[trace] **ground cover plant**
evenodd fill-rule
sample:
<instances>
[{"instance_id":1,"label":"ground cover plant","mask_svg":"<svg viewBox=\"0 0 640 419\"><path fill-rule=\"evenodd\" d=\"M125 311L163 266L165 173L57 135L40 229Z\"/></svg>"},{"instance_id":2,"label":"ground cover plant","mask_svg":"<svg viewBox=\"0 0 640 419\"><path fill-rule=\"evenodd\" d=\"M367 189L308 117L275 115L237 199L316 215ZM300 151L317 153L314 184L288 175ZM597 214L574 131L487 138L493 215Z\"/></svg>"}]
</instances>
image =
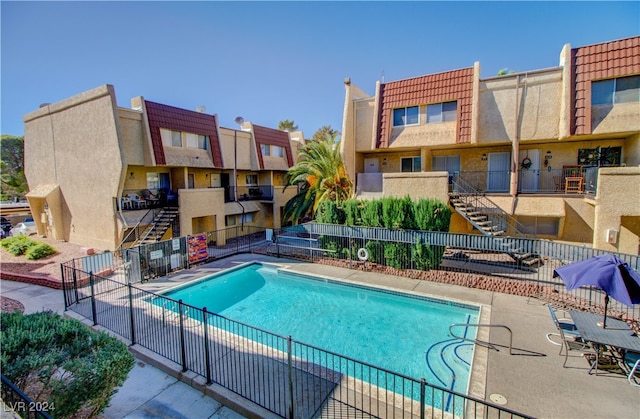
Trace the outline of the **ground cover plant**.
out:
<instances>
[{"instance_id":1,"label":"ground cover plant","mask_svg":"<svg viewBox=\"0 0 640 419\"><path fill-rule=\"evenodd\" d=\"M56 249L48 244L37 241L25 236L20 235L6 238L0 241L0 245L13 255L18 256L24 255L28 260L37 260L56 253Z\"/></svg>"},{"instance_id":2,"label":"ground cover plant","mask_svg":"<svg viewBox=\"0 0 640 419\"><path fill-rule=\"evenodd\" d=\"M0 364L3 374L35 402L46 408L48 414L55 418L84 417L94 417L104 411L115 392L115 388L122 385L134 364L134 358L129 352L125 344L103 332L96 332L76 320L63 317L53 312L43 312L26 315L16 311L12 313L0 313L0 341L2 348Z\"/></svg>"},{"instance_id":3,"label":"ground cover plant","mask_svg":"<svg viewBox=\"0 0 640 419\"><path fill-rule=\"evenodd\" d=\"M421 199L413 202L409 197L401 198L389 198L373 200L363 200L351 199L338 204L332 201L324 201L319 205L315 221L319 223L406 230L439 231L448 232L451 215L451 211L448 205L436 199ZM440 265L445 250L445 246L435 246L417 239L415 243L410 244L372 240L367 240L364 244L369 260L374 263L385 264L395 268L402 269L412 266L416 269L423 270L432 269ZM322 249L329 250L328 254L336 258L358 259L358 250L363 246L355 239L325 235L318 238Z\"/></svg>"}]
</instances>

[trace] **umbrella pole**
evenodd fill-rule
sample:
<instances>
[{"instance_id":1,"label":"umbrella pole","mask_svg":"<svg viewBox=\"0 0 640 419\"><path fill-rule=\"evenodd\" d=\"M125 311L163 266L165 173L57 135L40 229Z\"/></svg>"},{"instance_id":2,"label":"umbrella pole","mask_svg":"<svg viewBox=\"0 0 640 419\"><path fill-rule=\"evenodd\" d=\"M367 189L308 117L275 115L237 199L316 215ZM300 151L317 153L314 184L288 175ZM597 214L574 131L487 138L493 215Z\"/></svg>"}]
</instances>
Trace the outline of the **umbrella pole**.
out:
<instances>
[{"instance_id":1,"label":"umbrella pole","mask_svg":"<svg viewBox=\"0 0 640 419\"><path fill-rule=\"evenodd\" d=\"M609 302L609 298L608 294L605 294L604 301L604 314L603 329L606 328L607 312L607 307Z\"/></svg>"}]
</instances>

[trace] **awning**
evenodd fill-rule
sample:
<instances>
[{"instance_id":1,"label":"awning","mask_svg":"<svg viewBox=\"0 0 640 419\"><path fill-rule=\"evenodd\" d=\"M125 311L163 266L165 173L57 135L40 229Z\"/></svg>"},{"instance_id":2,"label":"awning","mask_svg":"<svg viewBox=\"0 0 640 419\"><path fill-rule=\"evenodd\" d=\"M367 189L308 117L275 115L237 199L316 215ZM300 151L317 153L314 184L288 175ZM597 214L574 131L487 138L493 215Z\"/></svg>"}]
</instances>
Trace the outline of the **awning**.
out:
<instances>
[{"instance_id":1,"label":"awning","mask_svg":"<svg viewBox=\"0 0 640 419\"><path fill-rule=\"evenodd\" d=\"M256 212L260 211L260 206L257 202L249 201L244 201L240 203L238 202L233 202L225 203L225 215L234 215L238 214Z\"/></svg>"},{"instance_id":2,"label":"awning","mask_svg":"<svg viewBox=\"0 0 640 419\"><path fill-rule=\"evenodd\" d=\"M27 198L46 198L55 192L59 191L59 184L42 184L29 191L26 195Z\"/></svg>"}]
</instances>

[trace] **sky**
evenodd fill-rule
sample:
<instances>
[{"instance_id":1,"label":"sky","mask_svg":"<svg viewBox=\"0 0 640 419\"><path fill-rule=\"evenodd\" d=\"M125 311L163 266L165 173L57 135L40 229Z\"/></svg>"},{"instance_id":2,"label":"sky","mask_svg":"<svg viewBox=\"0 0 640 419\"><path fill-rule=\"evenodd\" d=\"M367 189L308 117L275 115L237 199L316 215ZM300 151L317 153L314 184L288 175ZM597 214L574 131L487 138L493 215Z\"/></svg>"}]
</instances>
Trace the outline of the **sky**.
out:
<instances>
[{"instance_id":1,"label":"sky","mask_svg":"<svg viewBox=\"0 0 640 419\"><path fill-rule=\"evenodd\" d=\"M335 1L228 2L214 1L175 2L171 1L32 2L1 0L0 4L1 30L1 119L0 134L24 135L23 116L37 109L43 103L54 103L107 83L114 86L118 106L128 108L133 97L191 110L204 106L207 114L217 114L222 127L237 128L234 119L239 116L258 125L277 128L280 120L293 120L309 139L323 125L341 131L345 92L344 78L373 96L377 81L387 82L469 67L479 61L482 78L495 76L502 68L520 72L556 67L564 44L578 47L640 35L640 1L606 2L581 1L559 2L416 1L402 2L370 1L339 2Z\"/></svg>"}]
</instances>

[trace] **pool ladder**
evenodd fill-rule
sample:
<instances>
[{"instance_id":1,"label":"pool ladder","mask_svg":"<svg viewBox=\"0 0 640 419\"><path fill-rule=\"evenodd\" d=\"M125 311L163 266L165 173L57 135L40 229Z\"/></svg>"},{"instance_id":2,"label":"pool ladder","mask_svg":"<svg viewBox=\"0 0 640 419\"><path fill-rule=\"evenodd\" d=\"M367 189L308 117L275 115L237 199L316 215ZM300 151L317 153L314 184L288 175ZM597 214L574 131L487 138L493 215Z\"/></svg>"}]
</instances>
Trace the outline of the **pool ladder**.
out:
<instances>
[{"instance_id":1,"label":"pool ladder","mask_svg":"<svg viewBox=\"0 0 640 419\"><path fill-rule=\"evenodd\" d=\"M455 327L480 327L497 328L501 328L506 329L509 333L509 354L512 355L512 345L513 335L512 331L508 326L499 324L479 324L463 323L458 324L451 324L449 327L449 332L452 337L463 340L485 345L493 349L498 350L491 342L486 342L476 339L471 339L464 337L455 335L452 330Z\"/></svg>"}]
</instances>

